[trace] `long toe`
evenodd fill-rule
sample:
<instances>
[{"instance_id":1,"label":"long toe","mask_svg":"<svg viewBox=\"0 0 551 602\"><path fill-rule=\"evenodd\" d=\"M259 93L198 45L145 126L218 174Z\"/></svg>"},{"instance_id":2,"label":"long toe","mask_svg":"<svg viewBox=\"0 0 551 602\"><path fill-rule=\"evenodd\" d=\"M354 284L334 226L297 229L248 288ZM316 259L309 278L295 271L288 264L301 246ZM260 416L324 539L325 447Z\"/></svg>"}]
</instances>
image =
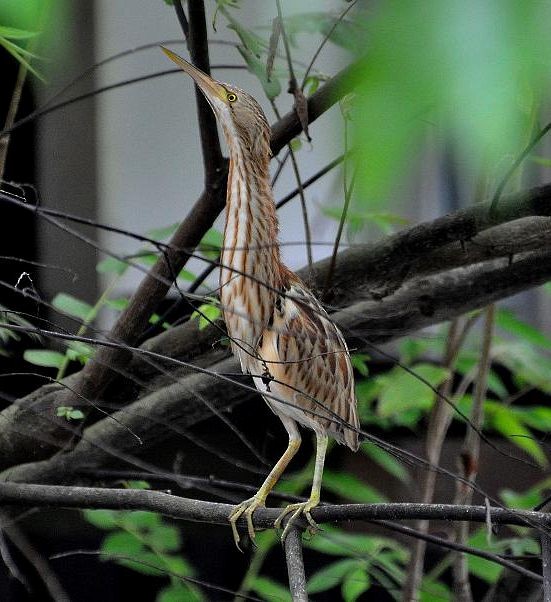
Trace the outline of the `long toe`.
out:
<instances>
[{"instance_id":1,"label":"long toe","mask_svg":"<svg viewBox=\"0 0 551 602\"><path fill-rule=\"evenodd\" d=\"M305 502L288 505L282 512L274 523L275 528L281 528L284 518L290 514L291 515L285 525L281 538L282 541L284 541L290 529L299 517L304 516L311 527L315 530L319 530L319 526L315 522L311 516L310 512L318 503L311 500Z\"/></svg>"},{"instance_id":2,"label":"long toe","mask_svg":"<svg viewBox=\"0 0 551 602\"><path fill-rule=\"evenodd\" d=\"M248 533L254 544L255 538L255 531L252 517L255 510L260 507L264 507L264 502L265 501L253 496L253 497L242 502L233 509L228 517L232 530L234 541L237 547L241 552L240 541L240 536L237 527L237 522L244 514L246 519Z\"/></svg>"}]
</instances>

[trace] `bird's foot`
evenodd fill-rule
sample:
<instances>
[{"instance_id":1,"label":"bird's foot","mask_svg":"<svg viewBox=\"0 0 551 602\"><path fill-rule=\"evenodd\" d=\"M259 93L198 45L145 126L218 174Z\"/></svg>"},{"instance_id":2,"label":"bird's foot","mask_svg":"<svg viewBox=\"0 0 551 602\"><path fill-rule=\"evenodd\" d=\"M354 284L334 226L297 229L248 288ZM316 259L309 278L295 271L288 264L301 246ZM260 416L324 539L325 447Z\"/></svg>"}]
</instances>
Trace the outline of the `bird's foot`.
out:
<instances>
[{"instance_id":1,"label":"bird's foot","mask_svg":"<svg viewBox=\"0 0 551 602\"><path fill-rule=\"evenodd\" d=\"M255 532L252 518L254 511L258 508L265 506L265 497L256 495L251 498L244 501L239 504L233 509L228 518L231 526L234 540L237 548L242 551L239 544L240 540L240 536L236 524L240 517L245 516L247 524L247 528L248 534L254 545L255 541Z\"/></svg>"},{"instance_id":2,"label":"bird's foot","mask_svg":"<svg viewBox=\"0 0 551 602\"><path fill-rule=\"evenodd\" d=\"M319 500L311 499L306 502L291 504L284 509L275 522L274 525L276 529L281 528L283 519L290 514L291 515L286 523L281 537L281 541L284 542L289 531L293 524L300 515L303 515L309 523L309 528L313 533L321 529L313 519L310 513L311 510L318 505Z\"/></svg>"}]
</instances>

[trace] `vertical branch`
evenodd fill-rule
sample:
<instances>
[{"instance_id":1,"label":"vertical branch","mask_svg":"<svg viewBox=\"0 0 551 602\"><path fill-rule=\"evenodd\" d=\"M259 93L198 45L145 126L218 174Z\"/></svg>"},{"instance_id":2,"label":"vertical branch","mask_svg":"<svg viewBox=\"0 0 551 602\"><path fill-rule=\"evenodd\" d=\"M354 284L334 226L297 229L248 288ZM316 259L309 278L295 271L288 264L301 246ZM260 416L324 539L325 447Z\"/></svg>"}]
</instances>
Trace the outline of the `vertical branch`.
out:
<instances>
[{"instance_id":1,"label":"vertical branch","mask_svg":"<svg viewBox=\"0 0 551 602\"><path fill-rule=\"evenodd\" d=\"M18 109L24 85L28 71L27 67L22 62L19 68L10 103L4 125L4 130L10 130L13 126ZM2 180L4 175L8 149L10 140L10 133L0 136L0 181Z\"/></svg>"},{"instance_id":2,"label":"vertical branch","mask_svg":"<svg viewBox=\"0 0 551 602\"><path fill-rule=\"evenodd\" d=\"M340 219L337 233L334 244L331 260L323 290L324 296L327 296L331 283L336 264L336 260L341 239L348 212L349 206L353 191L357 171L354 171L350 185L348 185L347 178L347 159L343 163L343 178L344 200L344 204ZM346 115L344 117L344 136L345 156L349 153L348 143L348 119Z\"/></svg>"},{"instance_id":3,"label":"vertical branch","mask_svg":"<svg viewBox=\"0 0 551 602\"><path fill-rule=\"evenodd\" d=\"M308 265L310 269L313 263L311 239L311 233L303 184L294 152L290 143L288 145L288 152L286 156L290 157L300 199L305 233L305 239L306 245ZM273 98L271 101L272 108L278 120L282 117L281 116Z\"/></svg>"},{"instance_id":4,"label":"vertical branch","mask_svg":"<svg viewBox=\"0 0 551 602\"><path fill-rule=\"evenodd\" d=\"M480 429L483 421L484 403L487 391L488 374L491 366L491 349L495 318L495 306L491 305L486 309L481 354L476 382L471 417L471 425L468 424L461 456L463 476L471 482L475 481L477 475L480 450L480 439L475 429ZM467 558L465 554L459 553L455 558L453 574L454 578L454 591L458 602L469 602L473 600L469 579ZM455 504L471 504L473 490L464 484L458 482L456 486ZM456 541L462 545L468 540L469 524L465 522L461 522L456 525Z\"/></svg>"},{"instance_id":5,"label":"vertical branch","mask_svg":"<svg viewBox=\"0 0 551 602\"><path fill-rule=\"evenodd\" d=\"M541 533L541 538L542 569L543 573L543 602L551 602L551 537L545 533Z\"/></svg>"},{"instance_id":6,"label":"vertical branch","mask_svg":"<svg viewBox=\"0 0 551 602\"><path fill-rule=\"evenodd\" d=\"M430 415L425 444L427 460L433 465L439 465L440 458L444 440L452 418L452 408L442 400L450 397L453 378L452 373L439 389L441 394L437 398ZM423 573L426 544L424 540L418 539L413 549L403 593L403 600L407 601L416 600ZM460 323L457 319L452 321L449 328L444 363L447 368L452 372L459 351L466 335L474 320L468 320L461 329ZM424 503L432 503L436 484L436 472L426 470L422 484L420 501ZM416 529L423 533L428 533L429 521L421 520L416 524Z\"/></svg>"},{"instance_id":7,"label":"vertical branch","mask_svg":"<svg viewBox=\"0 0 551 602\"><path fill-rule=\"evenodd\" d=\"M297 528L291 527L283 543L285 554L289 580L289 587L293 602L307 602L308 600L306 585L306 579L302 551L301 534Z\"/></svg>"},{"instance_id":8,"label":"vertical branch","mask_svg":"<svg viewBox=\"0 0 551 602\"><path fill-rule=\"evenodd\" d=\"M219 172L223 162L215 115L199 88L195 86L197 108L202 151L205 174L205 183L208 191L211 187ZM194 0L189 3L189 34L187 41L191 62L205 73L210 75L210 64L204 4L203 0Z\"/></svg>"}]
</instances>

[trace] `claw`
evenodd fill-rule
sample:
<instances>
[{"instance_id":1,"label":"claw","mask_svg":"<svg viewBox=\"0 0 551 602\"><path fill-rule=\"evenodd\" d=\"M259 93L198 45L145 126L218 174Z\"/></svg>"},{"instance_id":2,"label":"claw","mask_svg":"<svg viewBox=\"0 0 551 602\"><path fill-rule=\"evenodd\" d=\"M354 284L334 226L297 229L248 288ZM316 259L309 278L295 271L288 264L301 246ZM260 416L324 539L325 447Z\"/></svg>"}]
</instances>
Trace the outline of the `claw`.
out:
<instances>
[{"instance_id":1,"label":"claw","mask_svg":"<svg viewBox=\"0 0 551 602\"><path fill-rule=\"evenodd\" d=\"M309 500L306 502L291 504L286 507L275 521L274 526L277 530L281 527L283 519L288 515L292 514L286 523L281 537L281 541L284 542L291 527L299 516L303 515L309 523L310 527L314 532L321 529L313 519L310 512L313 508L317 506L319 502L315 500Z\"/></svg>"},{"instance_id":2,"label":"claw","mask_svg":"<svg viewBox=\"0 0 551 602\"><path fill-rule=\"evenodd\" d=\"M253 497L242 502L233 509L228 518L231 526L235 544L239 551L243 551L240 546L240 536L236 524L240 517L245 516L247 523L247 531L252 543L256 546L255 537L255 531L252 517L254 512L257 508L265 506L265 499L254 496Z\"/></svg>"}]
</instances>

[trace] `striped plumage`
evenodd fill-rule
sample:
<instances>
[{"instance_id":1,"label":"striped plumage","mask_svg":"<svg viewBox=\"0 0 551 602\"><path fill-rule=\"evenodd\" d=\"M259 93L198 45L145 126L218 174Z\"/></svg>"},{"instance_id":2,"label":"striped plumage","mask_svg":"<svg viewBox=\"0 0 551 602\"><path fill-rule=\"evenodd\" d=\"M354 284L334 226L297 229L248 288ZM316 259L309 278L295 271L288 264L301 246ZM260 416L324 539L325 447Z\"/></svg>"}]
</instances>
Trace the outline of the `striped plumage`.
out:
<instances>
[{"instance_id":1,"label":"striped plumage","mask_svg":"<svg viewBox=\"0 0 551 602\"><path fill-rule=\"evenodd\" d=\"M298 449L301 441L297 423L315 430L317 441L316 463L311 496L307 502L288 506L277 521L276 527L287 514L292 513L283 534L296 517L303 513L314 527L309 511L318 504L328 434L355 451L358 447L358 424L352 367L344 338L310 290L281 262L278 241L278 223L269 175L270 129L262 109L250 95L230 85L217 82L165 48L168 56L193 78L211 105L222 127L230 153L224 238L220 275L220 299L233 352L239 358L243 371L249 373L271 409L279 416L289 435L289 446L255 496L237 505L229 517L237 544L240 540L235 524L242 515L246 516L250 536L254 538L252 515L256 508L264 505L267 496Z\"/></svg>"}]
</instances>

